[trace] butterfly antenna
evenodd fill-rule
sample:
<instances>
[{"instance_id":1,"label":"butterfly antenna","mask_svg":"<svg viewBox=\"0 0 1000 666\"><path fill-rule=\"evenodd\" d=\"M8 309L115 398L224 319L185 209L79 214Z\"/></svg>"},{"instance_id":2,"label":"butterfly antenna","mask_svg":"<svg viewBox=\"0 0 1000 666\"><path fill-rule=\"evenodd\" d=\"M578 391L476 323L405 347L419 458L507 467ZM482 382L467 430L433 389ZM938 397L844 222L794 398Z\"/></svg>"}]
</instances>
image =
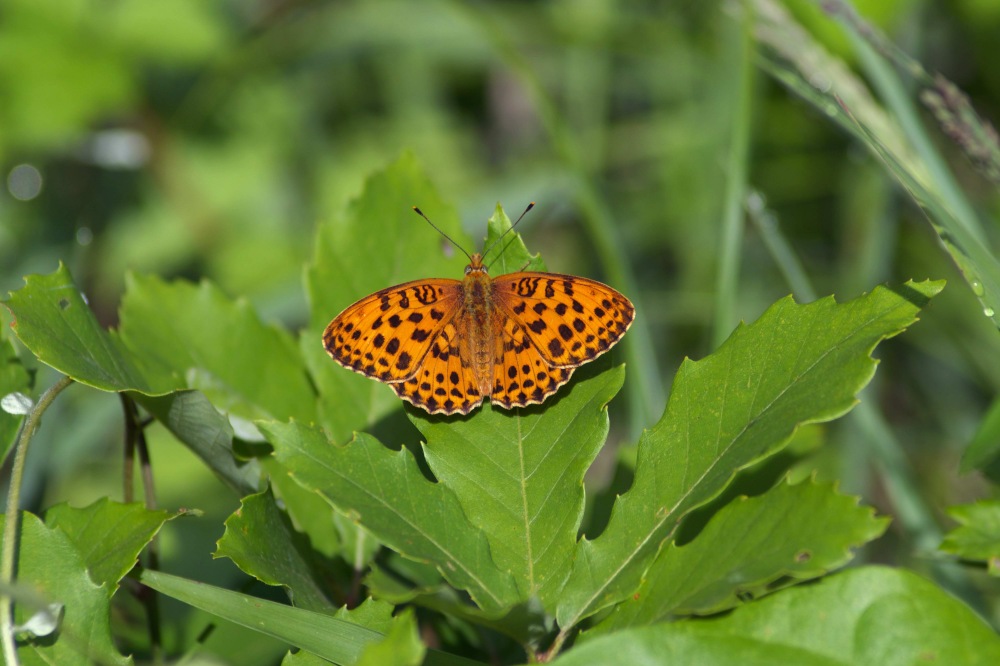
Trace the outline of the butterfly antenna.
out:
<instances>
[{"instance_id":1,"label":"butterfly antenna","mask_svg":"<svg viewBox=\"0 0 1000 666\"><path fill-rule=\"evenodd\" d=\"M438 227L417 207L413 205L413 210L419 215L439 233L467 256L471 262L472 258L466 250Z\"/></svg>"},{"instance_id":2,"label":"butterfly antenna","mask_svg":"<svg viewBox=\"0 0 1000 666\"><path fill-rule=\"evenodd\" d=\"M482 255L485 257L491 249L497 245L509 232L511 232L524 217L534 206L536 202L530 202L529 204L513 224L498 237L488 248L484 249Z\"/></svg>"}]
</instances>

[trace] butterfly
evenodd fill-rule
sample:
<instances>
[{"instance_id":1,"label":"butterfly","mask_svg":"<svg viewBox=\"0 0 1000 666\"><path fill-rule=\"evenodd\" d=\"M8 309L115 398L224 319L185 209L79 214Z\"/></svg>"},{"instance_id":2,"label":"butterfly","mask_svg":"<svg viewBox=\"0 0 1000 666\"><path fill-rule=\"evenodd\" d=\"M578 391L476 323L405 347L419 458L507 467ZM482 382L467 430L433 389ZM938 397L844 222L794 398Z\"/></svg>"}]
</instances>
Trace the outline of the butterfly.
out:
<instances>
[{"instance_id":1,"label":"butterfly","mask_svg":"<svg viewBox=\"0 0 1000 666\"><path fill-rule=\"evenodd\" d=\"M521 271L490 278L481 253L466 254L469 259L464 279L432 278L416 280L383 289L350 305L330 322L323 334L323 345L331 357L342 366L390 386L401 398L433 414L467 414L489 397L492 404L508 409L541 403L569 380L575 369L607 352L624 336L634 319L635 310L628 298L609 286L590 279L546 272ZM414 210L437 229L416 206ZM518 220L534 206L532 202Z\"/></svg>"}]
</instances>

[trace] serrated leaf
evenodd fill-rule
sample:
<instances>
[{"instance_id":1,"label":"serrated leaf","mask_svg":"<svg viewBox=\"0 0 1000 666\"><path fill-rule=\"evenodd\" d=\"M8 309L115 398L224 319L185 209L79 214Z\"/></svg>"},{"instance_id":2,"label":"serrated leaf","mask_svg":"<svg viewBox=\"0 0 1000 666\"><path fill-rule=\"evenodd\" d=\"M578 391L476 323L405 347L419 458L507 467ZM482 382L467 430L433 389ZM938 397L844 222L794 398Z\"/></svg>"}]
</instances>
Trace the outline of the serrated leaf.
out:
<instances>
[{"instance_id":1,"label":"serrated leaf","mask_svg":"<svg viewBox=\"0 0 1000 666\"><path fill-rule=\"evenodd\" d=\"M436 579L433 583L411 584L400 580L397 566L392 575L376 563L372 565L365 579L365 586L374 597L397 605L411 604L432 610L449 617L464 620L472 624L493 629L512 638L520 644L536 646L553 631L554 621L551 615L546 614L537 598L517 605L500 615L487 613L466 603L455 589L445 584L435 570Z\"/></svg>"},{"instance_id":2,"label":"serrated leaf","mask_svg":"<svg viewBox=\"0 0 1000 666\"><path fill-rule=\"evenodd\" d=\"M337 511L318 495L304 488L292 479L285 468L270 455L260 461L270 481L272 491L282 504L296 530L302 532L309 538L311 548L329 559L341 553L344 547L334 520Z\"/></svg>"},{"instance_id":3,"label":"serrated leaf","mask_svg":"<svg viewBox=\"0 0 1000 666\"><path fill-rule=\"evenodd\" d=\"M490 611L505 609L517 600L512 576L494 565L485 534L468 520L453 492L441 483L433 483L424 478L409 450L391 451L366 433L357 433L353 442L340 446L332 444L321 430L296 423L261 422L259 426L275 449L275 456L303 486L319 493L340 511L352 515L381 542L405 556L434 564L452 585L467 591L481 608Z\"/></svg>"},{"instance_id":4,"label":"serrated leaf","mask_svg":"<svg viewBox=\"0 0 1000 666\"><path fill-rule=\"evenodd\" d=\"M104 497L83 508L74 508L66 504L60 504L47 509L45 519L48 526L61 530L70 540L80 553L93 580L107 589L109 596L116 590L119 582L135 565L139 554L152 540L166 521L180 515L161 510L148 510L140 503L121 504Z\"/></svg>"},{"instance_id":5,"label":"serrated leaf","mask_svg":"<svg viewBox=\"0 0 1000 666\"><path fill-rule=\"evenodd\" d=\"M48 527L32 514L22 513L17 560L17 583L33 591L28 597L36 597L46 605L55 601L63 605L64 612L57 635L18 644L18 656L23 664L89 665L95 663L123 665L131 664L132 660L121 655L112 642L109 619L110 607L110 590L94 583L80 554L68 537L60 530ZM15 608L15 624L23 625L38 609L24 603L16 603ZM0 516L1 528L7 516Z\"/></svg>"},{"instance_id":6,"label":"serrated leaf","mask_svg":"<svg viewBox=\"0 0 1000 666\"><path fill-rule=\"evenodd\" d=\"M947 512L961 525L946 535L939 550L957 555L963 559L986 562L990 574L996 576L1000 575L1000 500L985 500L973 504L950 507Z\"/></svg>"},{"instance_id":7,"label":"serrated leaf","mask_svg":"<svg viewBox=\"0 0 1000 666\"><path fill-rule=\"evenodd\" d=\"M855 402L855 394L870 380L876 364L869 354L879 342L900 332L913 322L918 310L944 286L939 282L908 283L899 289L876 288L872 293L839 305L831 296L806 305L798 305L789 297L774 304L755 324L739 326L718 351L699 362L686 360L679 369L664 417L641 437L633 487L616 502L606 530L595 540L580 540L573 568L557 612L561 628L568 629L585 617L632 594L663 540L669 536L682 516L719 494L738 470L779 450L799 425L833 419L848 411Z\"/></svg>"},{"instance_id":8,"label":"serrated leaf","mask_svg":"<svg viewBox=\"0 0 1000 666\"><path fill-rule=\"evenodd\" d=\"M281 666L327 666L333 662L327 660L305 651L300 651L293 653L288 653L281 662Z\"/></svg>"},{"instance_id":9,"label":"serrated leaf","mask_svg":"<svg viewBox=\"0 0 1000 666\"><path fill-rule=\"evenodd\" d=\"M612 613L595 627L595 631L608 631L657 621L671 615L716 613L767 593L771 584L783 576L799 581L817 577L848 562L852 556L851 549L879 536L888 525L888 518L876 518L871 508L858 506L857 498L837 494L833 485L805 481L797 485L781 482L760 497L739 497L719 511L693 541L683 546L670 543L657 556L635 594L615 607Z\"/></svg>"},{"instance_id":10,"label":"serrated leaf","mask_svg":"<svg viewBox=\"0 0 1000 666\"><path fill-rule=\"evenodd\" d=\"M332 605L314 572L309 540L293 528L287 516L279 510L270 491L242 498L240 508L225 521L226 531L219 541L214 557L228 557L244 572L269 585L283 586L294 604L299 607L322 612Z\"/></svg>"},{"instance_id":11,"label":"serrated leaf","mask_svg":"<svg viewBox=\"0 0 1000 666\"><path fill-rule=\"evenodd\" d=\"M742 636L733 636L718 632L708 632L699 627L682 624L658 624L650 626L625 630L603 636L574 648L552 662L553 666L589 666L593 664L627 664L631 666L663 666L667 664L695 664L699 666L773 666L777 664L792 664L796 666L854 666L851 662L843 661L811 653L807 650L775 644Z\"/></svg>"},{"instance_id":12,"label":"serrated leaf","mask_svg":"<svg viewBox=\"0 0 1000 666\"><path fill-rule=\"evenodd\" d=\"M1000 639L990 627L963 604L934 585L910 572L880 567L864 567L829 576L815 584L797 586L746 605L718 618L659 624L611 633L573 648L553 663L562 666L601 663L653 664L678 663L705 666L740 664L794 664L832 666L907 666L920 663L959 664L971 666L1000 663Z\"/></svg>"},{"instance_id":13,"label":"serrated leaf","mask_svg":"<svg viewBox=\"0 0 1000 666\"><path fill-rule=\"evenodd\" d=\"M368 600L357 609L351 610L341 609L333 616L252 597L209 585L154 571L143 571L139 578L142 583L166 595L235 623L276 638L338 664L355 664L365 648L381 641L391 626L391 605ZM477 663L429 648L425 663L431 666L468 666ZM379 629L368 628L374 623Z\"/></svg>"},{"instance_id":14,"label":"serrated leaf","mask_svg":"<svg viewBox=\"0 0 1000 666\"><path fill-rule=\"evenodd\" d=\"M872 566L848 570L825 578L813 585L798 586L737 609L729 615L705 621L712 630L730 635L745 636L770 643L799 648L849 664L888 666L921 663L982 665L1000 663L1000 639L988 624L962 603L932 583L906 570Z\"/></svg>"},{"instance_id":15,"label":"serrated leaf","mask_svg":"<svg viewBox=\"0 0 1000 666\"><path fill-rule=\"evenodd\" d=\"M306 371L293 339L282 329L262 323L247 301L230 299L208 281L197 285L182 281L167 283L154 276L129 275L120 313L119 337L132 353L157 369L157 374L171 374L182 387L199 389L219 408L247 419L296 417L309 420L315 418L315 396L307 378Z\"/></svg>"},{"instance_id":16,"label":"serrated leaf","mask_svg":"<svg viewBox=\"0 0 1000 666\"><path fill-rule=\"evenodd\" d=\"M357 666L418 666L422 664L426 649L419 637L416 619L412 608L407 608L399 615L394 618L392 625L381 642L365 647L357 662Z\"/></svg>"},{"instance_id":17,"label":"serrated leaf","mask_svg":"<svg viewBox=\"0 0 1000 666\"><path fill-rule=\"evenodd\" d=\"M624 380L624 366L611 367L611 357L606 357L577 371L574 381L541 406L508 411L485 404L473 417L459 418L435 417L410 409L411 418L426 439L425 457L436 478L453 490L468 517L487 534L493 558L499 568L511 572L518 587L518 602L538 597L545 606L554 608L571 566L584 507L583 477L606 440L609 427L606 405L619 391Z\"/></svg>"},{"instance_id":18,"label":"serrated leaf","mask_svg":"<svg viewBox=\"0 0 1000 666\"><path fill-rule=\"evenodd\" d=\"M487 234L483 246L483 262L492 277L520 271L546 271L545 265L538 253L531 255L519 233L511 231L513 224L498 201L493 214L487 222Z\"/></svg>"},{"instance_id":19,"label":"serrated leaf","mask_svg":"<svg viewBox=\"0 0 1000 666\"><path fill-rule=\"evenodd\" d=\"M147 394L161 394L183 387L178 379L165 372L152 370L126 348L117 337L108 333L97 321L65 266L61 264L57 271L48 275L33 275L25 278L25 287L10 294L5 304L15 317L12 327L21 342L41 361L81 383L106 391L134 390Z\"/></svg>"},{"instance_id":20,"label":"serrated leaf","mask_svg":"<svg viewBox=\"0 0 1000 666\"><path fill-rule=\"evenodd\" d=\"M338 442L347 441L354 430L369 430L393 412L399 412L400 400L388 387L346 370L332 361L323 349L321 335L329 321L351 303L380 289L409 280L432 277L461 277L466 258L412 211L414 205L420 206L440 229L467 248L472 245L461 229L456 211L441 198L414 157L405 153L399 160L369 178L360 197L352 202L343 218L320 225L317 231L315 260L306 273L306 285L311 307L311 324L301 338L301 351L321 395L320 419ZM377 435L391 441L387 433L375 431Z\"/></svg>"}]
</instances>

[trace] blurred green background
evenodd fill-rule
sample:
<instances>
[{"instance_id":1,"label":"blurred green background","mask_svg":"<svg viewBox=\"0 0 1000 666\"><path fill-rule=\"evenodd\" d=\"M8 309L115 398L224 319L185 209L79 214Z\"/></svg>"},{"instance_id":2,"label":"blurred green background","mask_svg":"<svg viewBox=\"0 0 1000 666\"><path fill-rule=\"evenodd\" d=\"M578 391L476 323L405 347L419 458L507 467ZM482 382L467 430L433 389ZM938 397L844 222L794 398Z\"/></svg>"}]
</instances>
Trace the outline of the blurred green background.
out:
<instances>
[{"instance_id":1,"label":"blurred green background","mask_svg":"<svg viewBox=\"0 0 1000 666\"><path fill-rule=\"evenodd\" d=\"M370 174L410 150L461 213L468 233L480 239L497 200L514 216L531 200L539 204L520 226L530 249L542 252L550 270L606 279L636 301L640 331L629 336L651 379L627 390L643 394L615 407L614 441L625 442L660 416L673 373L684 356L701 357L713 350L713 318L731 139L743 112L737 101L745 61L741 2L569 0L503 2L258 0L4 0L0 22L0 292L18 289L25 274L49 272L65 261L103 324L113 326L127 271L215 282L229 295L248 299L264 318L296 330L308 320L302 278L316 223L336 219ZM792 289L769 250L766 234L777 234L793 251L817 293L847 299L886 281L947 277L949 285L913 330L883 347L878 381L864 393L894 431L931 518L947 526L942 509L988 493L979 476L958 476L958 459L1000 386L1000 337L944 252L922 213L896 185L881 163L819 111L760 70L751 70L750 142L746 170L754 206L739 247L737 318L751 320ZM1000 4L991 0L868 0L857 9L930 72L940 72L964 90L985 118L1000 118L1000 69L996 68ZM26 505L36 510L67 499L77 507L105 494L120 499L120 408L116 397L75 386L51 410L31 455ZM162 432L153 449L161 505L199 507L209 515L170 526L164 537L164 569L191 577L242 580L230 562L206 563L224 519L239 502ZM890 515L898 511L865 452L866 429L846 421L823 435L829 443L811 464ZM925 126L995 241L1000 197L924 113ZM850 38L811 0L748 3L758 11L781 8L850 67L858 65ZM926 568L926 557L905 529L896 528L869 557ZM40 389L54 380L39 367Z\"/></svg>"}]
</instances>

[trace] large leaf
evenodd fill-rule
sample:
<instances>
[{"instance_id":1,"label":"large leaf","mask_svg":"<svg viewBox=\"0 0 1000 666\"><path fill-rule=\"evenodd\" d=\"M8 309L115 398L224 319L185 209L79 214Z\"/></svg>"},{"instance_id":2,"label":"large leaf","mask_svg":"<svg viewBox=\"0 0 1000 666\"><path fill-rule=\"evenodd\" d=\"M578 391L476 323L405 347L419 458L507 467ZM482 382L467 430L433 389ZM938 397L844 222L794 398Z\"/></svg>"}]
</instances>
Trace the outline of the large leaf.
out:
<instances>
[{"instance_id":1,"label":"large leaf","mask_svg":"<svg viewBox=\"0 0 1000 666\"><path fill-rule=\"evenodd\" d=\"M902 331L915 320L916 312L943 287L940 282L908 283L900 289L876 288L872 293L840 305L831 297L800 306L789 297L774 304L755 324L739 326L717 352L699 362L686 360L678 372L664 417L640 439L634 484L616 503L605 532L595 540L582 539L557 614L564 631L585 617L632 594L664 539L670 536L681 517L718 494L738 470L780 449L800 424L833 419L851 409L857 392L870 380L876 365L869 355L877 343Z\"/></svg>"},{"instance_id":2,"label":"large leaf","mask_svg":"<svg viewBox=\"0 0 1000 666\"><path fill-rule=\"evenodd\" d=\"M990 500L967 505L951 507L948 512L961 525L948 533L940 547L942 551L955 554L964 559L985 562L991 575L1000 576L1000 501Z\"/></svg>"},{"instance_id":3,"label":"large leaf","mask_svg":"<svg viewBox=\"0 0 1000 666\"><path fill-rule=\"evenodd\" d=\"M113 645L110 629L110 588L96 584L88 573L87 565L74 544L61 530L48 527L32 514L23 512L18 548L17 573L19 585L32 591L30 595L15 596L19 601L15 607L15 623L22 624L40 608L30 606L31 596L36 598L44 605L61 604L63 612L57 633L23 640L19 645L18 655L22 663L28 665L42 664L77 665L85 666L98 662L104 664L130 664L131 660L122 656ZM7 516L0 516L1 527Z\"/></svg>"},{"instance_id":4,"label":"large leaf","mask_svg":"<svg viewBox=\"0 0 1000 666\"><path fill-rule=\"evenodd\" d=\"M141 582L162 593L235 623L272 636L337 664L355 664L366 649L382 640L387 632L392 632L394 621L391 617L391 606L370 600L358 608L351 610L342 609L334 616L284 605L154 571L143 571L140 577ZM434 650L427 650L426 665L431 666L467 666L477 663L460 657Z\"/></svg>"},{"instance_id":5,"label":"large leaf","mask_svg":"<svg viewBox=\"0 0 1000 666\"><path fill-rule=\"evenodd\" d=\"M714 619L661 624L612 633L582 644L553 662L561 666L604 663L653 664L674 663L707 666L734 664L773 664L782 663L823 666L906 666L922 663L981 665L1000 663L1000 639L989 626L964 605L929 582L907 571L870 566L830 576L815 584L793 587Z\"/></svg>"},{"instance_id":6,"label":"large leaf","mask_svg":"<svg viewBox=\"0 0 1000 666\"><path fill-rule=\"evenodd\" d=\"M412 419L426 439L425 458L437 478L454 491L469 519L486 533L496 566L512 573L518 588L518 602L537 597L553 611L572 563L584 506L583 477L606 440L609 426L606 405L622 387L625 366L610 367L612 359L603 359L577 372L572 383L541 406L509 411L485 405L472 418L435 418L411 409Z\"/></svg>"},{"instance_id":7,"label":"large leaf","mask_svg":"<svg viewBox=\"0 0 1000 666\"><path fill-rule=\"evenodd\" d=\"M162 394L182 387L181 380L163 369L152 370L128 350L115 335L110 334L99 324L65 266L61 264L57 271L48 275L35 275L25 278L25 287L10 294L6 304L15 317L12 327L20 340L38 359L79 382L107 391L134 390L149 394Z\"/></svg>"},{"instance_id":8,"label":"large leaf","mask_svg":"<svg viewBox=\"0 0 1000 666\"><path fill-rule=\"evenodd\" d=\"M158 369L157 373L172 374L186 388L198 388L220 409L247 419L294 417L312 420L315 412L315 397L294 340L283 329L263 324L246 301L230 301L218 288L207 282L196 285L182 281L167 283L155 277L130 275L121 308L119 336L133 353Z\"/></svg>"},{"instance_id":9,"label":"large leaf","mask_svg":"<svg viewBox=\"0 0 1000 666\"><path fill-rule=\"evenodd\" d=\"M880 535L888 525L888 518L875 518L873 509L858 506L857 499L836 493L833 486L806 481L797 485L781 482L763 495L751 498L741 497L722 508L691 543L681 546L671 543L659 553L635 594L618 605L596 628L603 631L650 623L671 615L718 612L768 592L770 584L783 577L798 581L816 577L850 561L852 549Z\"/></svg>"},{"instance_id":10,"label":"large leaf","mask_svg":"<svg viewBox=\"0 0 1000 666\"><path fill-rule=\"evenodd\" d=\"M74 508L62 503L46 511L46 525L60 529L71 541L80 553L94 581L103 586L111 593L117 588L118 583L136 564L138 555L155 536L165 522L179 515L161 510L149 510L139 503L122 504L104 497L83 508Z\"/></svg>"},{"instance_id":11,"label":"large leaf","mask_svg":"<svg viewBox=\"0 0 1000 666\"><path fill-rule=\"evenodd\" d=\"M471 245L462 231L455 210L444 202L412 155L406 154L397 161L369 178L360 197L351 203L343 217L321 225L317 232L315 261L307 272L306 281L311 310L311 324L303 333L301 341L302 353L321 395L320 413L323 423L339 442L347 441L354 430L369 429L399 407L399 400L389 388L346 370L332 361L322 348L321 332L332 318L357 299L394 284L419 278L446 277L461 278L466 258L415 214L411 208L418 204L444 232L467 248Z\"/></svg>"},{"instance_id":12,"label":"large leaf","mask_svg":"<svg viewBox=\"0 0 1000 666\"><path fill-rule=\"evenodd\" d=\"M512 577L493 563L486 535L466 517L453 491L443 484L430 482L421 473L411 453L406 449L392 452L368 434L360 433L347 445L333 445L322 431L297 423L260 422L259 427L274 447L276 457L303 486L319 493L339 510L353 516L381 542L412 559L433 563L451 584L467 591L483 610L500 610L512 605L517 597Z\"/></svg>"},{"instance_id":13,"label":"large leaf","mask_svg":"<svg viewBox=\"0 0 1000 666\"><path fill-rule=\"evenodd\" d=\"M273 495L268 491L243 498L240 509L226 520L226 530L219 542L215 557L229 557L243 571L270 585L282 585L296 606L322 612L331 607L331 602L317 578L308 539L294 530L287 516L276 506Z\"/></svg>"}]
</instances>

